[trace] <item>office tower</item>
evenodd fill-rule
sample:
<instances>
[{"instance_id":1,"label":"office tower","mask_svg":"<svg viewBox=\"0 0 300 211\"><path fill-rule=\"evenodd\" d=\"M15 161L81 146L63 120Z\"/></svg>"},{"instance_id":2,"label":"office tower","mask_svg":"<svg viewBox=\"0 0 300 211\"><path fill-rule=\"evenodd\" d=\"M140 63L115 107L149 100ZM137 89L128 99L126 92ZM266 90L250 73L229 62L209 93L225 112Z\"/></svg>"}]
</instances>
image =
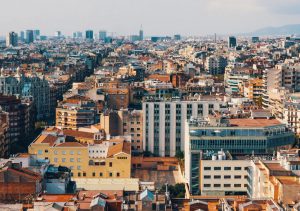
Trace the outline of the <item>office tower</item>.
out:
<instances>
[{"instance_id":1,"label":"office tower","mask_svg":"<svg viewBox=\"0 0 300 211\"><path fill-rule=\"evenodd\" d=\"M252 37L252 42L255 43L259 42L259 37Z\"/></svg>"},{"instance_id":2,"label":"office tower","mask_svg":"<svg viewBox=\"0 0 300 211\"><path fill-rule=\"evenodd\" d=\"M13 32L9 32L6 37L6 45L7 47L12 46L14 47L18 45L18 37L17 33Z\"/></svg>"},{"instance_id":3,"label":"office tower","mask_svg":"<svg viewBox=\"0 0 300 211\"><path fill-rule=\"evenodd\" d=\"M34 35L33 30L26 30L26 34L25 41L27 44L32 43L34 40Z\"/></svg>"},{"instance_id":4,"label":"office tower","mask_svg":"<svg viewBox=\"0 0 300 211\"><path fill-rule=\"evenodd\" d=\"M99 39L103 41L105 41L107 37L107 32L103 30L99 31Z\"/></svg>"},{"instance_id":5,"label":"office tower","mask_svg":"<svg viewBox=\"0 0 300 211\"><path fill-rule=\"evenodd\" d=\"M232 36L231 35L228 39L228 46L229 48L233 48L237 46L237 42L236 37Z\"/></svg>"},{"instance_id":6,"label":"office tower","mask_svg":"<svg viewBox=\"0 0 300 211\"><path fill-rule=\"evenodd\" d=\"M139 40L141 40L141 42L144 38L144 33L142 27L141 28L139 32Z\"/></svg>"},{"instance_id":7,"label":"office tower","mask_svg":"<svg viewBox=\"0 0 300 211\"><path fill-rule=\"evenodd\" d=\"M56 31L55 33L55 37L56 37L60 38L62 35L61 31Z\"/></svg>"},{"instance_id":8,"label":"office tower","mask_svg":"<svg viewBox=\"0 0 300 211\"><path fill-rule=\"evenodd\" d=\"M220 111L221 113L228 110L227 105L223 100L216 98L210 98L204 99L194 101L190 100L182 101L169 100L165 99L160 101L150 99L143 103L143 121L144 119L143 127L143 143L144 151L149 151L157 156L175 156L177 152L184 151L184 138L187 133L184 122L194 116L201 116L206 117L216 111Z\"/></svg>"},{"instance_id":9,"label":"office tower","mask_svg":"<svg viewBox=\"0 0 300 211\"><path fill-rule=\"evenodd\" d=\"M140 36L136 35L130 35L129 39L131 42L135 42L140 40Z\"/></svg>"},{"instance_id":10,"label":"office tower","mask_svg":"<svg viewBox=\"0 0 300 211\"><path fill-rule=\"evenodd\" d=\"M93 40L93 30L86 30L86 39L89 40Z\"/></svg>"},{"instance_id":11,"label":"office tower","mask_svg":"<svg viewBox=\"0 0 300 211\"><path fill-rule=\"evenodd\" d=\"M37 30L37 29L33 31L34 36L34 40L40 39L40 30Z\"/></svg>"},{"instance_id":12,"label":"office tower","mask_svg":"<svg viewBox=\"0 0 300 211\"><path fill-rule=\"evenodd\" d=\"M174 34L174 40L178 41L181 40L181 35L180 34L176 34L175 36Z\"/></svg>"},{"instance_id":13,"label":"office tower","mask_svg":"<svg viewBox=\"0 0 300 211\"><path fill-rule=\"evenodd\" d=\"M20 31L20 41L23 42L25 41L25 32L24 31Z\"/></svg>"},{"instance_id":14,"label":"office tower","mask_svg":"<svg viewBox=\"0 0 300 211\"><path fill-rule=\"evenodd\" d=\"M73 33L73 38L77 38L76 39L78 38L82 38L82 32L78 31Z\"/></svg>"}]
</instances>

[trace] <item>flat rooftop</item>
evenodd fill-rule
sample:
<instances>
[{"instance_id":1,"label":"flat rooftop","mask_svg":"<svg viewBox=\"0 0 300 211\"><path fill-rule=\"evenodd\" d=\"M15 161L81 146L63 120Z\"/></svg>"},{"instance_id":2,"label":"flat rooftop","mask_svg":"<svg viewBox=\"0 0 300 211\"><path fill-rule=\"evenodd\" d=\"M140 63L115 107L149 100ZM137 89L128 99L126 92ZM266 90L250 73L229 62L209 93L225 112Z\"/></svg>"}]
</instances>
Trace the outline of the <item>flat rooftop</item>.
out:
<instances>
[{"instance_id":1,"label":"flat rooftop","mask_svg":"<svg viewBox=\"0 0 300 211\"><path fill-rule=\"evenodd\" d=\"M279 121L275 119L229 119L229 121L232 126L243 127L262 127L273 126L279 125L283 124Z\"/></svg>"}]
</instances>

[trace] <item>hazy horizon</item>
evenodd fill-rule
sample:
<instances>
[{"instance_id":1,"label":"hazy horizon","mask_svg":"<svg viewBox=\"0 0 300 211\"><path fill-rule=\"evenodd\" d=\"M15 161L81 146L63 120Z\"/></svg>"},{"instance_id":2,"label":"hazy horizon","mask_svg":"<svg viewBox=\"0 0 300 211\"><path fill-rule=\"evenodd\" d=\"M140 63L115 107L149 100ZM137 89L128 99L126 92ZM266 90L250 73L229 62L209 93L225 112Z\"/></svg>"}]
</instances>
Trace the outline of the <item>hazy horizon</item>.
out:
<instances>
[{"instance_id":1,"label":"hazy horizon","mask_svg":"<svg viewBox=\"0 0 300 211\"><path fill-rule=\"evenodd\" d=\"M81 0L46 0L42 1L34 0L16 1L2 0L1 5L4 9L0 14L0 33L2 36L11 31L19 32L20 30L33 29L41 29L41 34L54 35L54 31L62 31L63 34L70 35L75 31L83 31L87 29L92 29L96 32L103 29L109 32L116 32L116 35L122 35L137 34L142 24L145 35L172 35L178 33L184 35L204 35L216 33L221 34L233 34L247 32L251 32L263 27L287 25L300 23L300 0L191 0L184 0L180 1L174 0L92 0L85 1Z\"/></svg>"}]
</instances>

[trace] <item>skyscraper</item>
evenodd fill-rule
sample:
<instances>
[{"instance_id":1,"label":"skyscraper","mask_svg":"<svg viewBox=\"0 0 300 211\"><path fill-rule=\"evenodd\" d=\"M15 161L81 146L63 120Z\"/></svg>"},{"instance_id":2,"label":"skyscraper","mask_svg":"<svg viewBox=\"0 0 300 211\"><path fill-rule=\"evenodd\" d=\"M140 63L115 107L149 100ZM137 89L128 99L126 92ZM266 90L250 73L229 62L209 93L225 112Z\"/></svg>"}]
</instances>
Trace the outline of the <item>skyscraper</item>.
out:
<instances>
[{"instance_id":1,"label":"skyscraper","mask_svg":"<svg viewBox=\"0 0 300 211\"><path fill-rule=\"evenodd\" d=\"M144 33L142 27L139 32L139 39L142 41L144 38Z\"/></svg>"},{"instance_id":2,"label":"skyscraper","mask_svg":"<svg viewBox=\"0 0 300 211\"><path fill-rule=\"evenodd\" d=\"M25 40L25 32L24 31L20 31L20 41L24 42Z\"/></svg>"},{"instance_id":3,"label":"skyscraper","mask_svg":"<svg viewBox=\"0 0 300 211\"><path fill-rule=\"evenodd\" d=\"M82 32L78 31L73 33L73 38L82 38Z\"/></svg>"},{"instance_id":4,"label":"skyscraper","mask_svg":"<svg viewBox=\"0 0 300 211\"><path fill-rule=\"evenodd\" d=\"M17 33L13 32L9 32L6 37L6 45L7 47L12 46L17 46L18 44L18 37Z\"/></svg>"},{"instance_id":5,"label":"skyscraper","mask_svg":"<svg viewBox=\"0 0 300 211\"><path fill-rule=\"evenodd\" d=\"M105 41L107 36L107 32L103 30L99 31L99 39L103 41Z\"/></svg>"},{"instance_id":6,"label":"skyscraper","mask_svg":"<svg viewBox=\"0 0 300 211\"><path fill-rule=\"evenodd\" d=\"M181 40L181 35L180 34L176 34L175 36L174 34L174 40L178 40L176 41Z\"/></svg>"},{"instance_id":7,"label":"skyscraper","mask_svg":"<svg viewBox=\"0 0 300 211\"><path fill-rule=\"evenodd\" d=\"M86 39L91 40L93 40L93 30L86 30Z\"/></svg>"},{"instance_id":8,"label":"skyscraper","mask_svg":"<svg viewBox=\"0 0 300 211\"><path fill-rule=\"evenodd\" d=\"M34 35L33 30L26 30L26 34L25 41L27 44L32 43L34 40Z\"/></svg>"},{"instance_id":9,"label":"skyscraper","mask_svg":"<svg viewBox=\"0 0 300 211\"><path fill-rule=\"evenodd\" d=\"M33 31L34 39L35 40L40 39L40 30L37 29Z\"/></svg>"},{"instance_id":10,"label":"skyscraper","mask_svg":"<svg viewBox=\"0 0 300 211\"><path fill-rule=\"evenodd\" d=\"M237 42L236 37L232 36L231 35L228 39L228 46L229 48L233 48L237 46Z\"/></svg>"},{"instance_id":11,"label":"skyscraper","mask_svg":"<svg viewBox=\"0 0 300 211\"><path fill-rule=\"evenodd\" d=\"M56 31L55 33L55 37L56 37L60 38L62 35L61 31Z\"/></svg>"}]
</instances>

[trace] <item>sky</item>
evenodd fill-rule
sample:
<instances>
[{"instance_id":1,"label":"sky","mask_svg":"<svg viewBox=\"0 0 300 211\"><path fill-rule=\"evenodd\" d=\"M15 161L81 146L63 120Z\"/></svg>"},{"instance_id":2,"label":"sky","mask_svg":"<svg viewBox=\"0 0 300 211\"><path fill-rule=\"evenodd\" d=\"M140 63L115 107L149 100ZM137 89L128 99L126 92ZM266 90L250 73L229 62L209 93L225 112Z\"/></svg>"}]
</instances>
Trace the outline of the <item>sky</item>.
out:
<instances>
[{"instance_id":1,"label":"sky","mask_svg":"<svg viewBox=\"0 0 300 211\"><path fill-rule=\"evenodd\" d=\"M18 31L28 29L40 29L42 35L54 35L55 31L61 30L64 35L70 35L75 31L84 31L92 28L95 32L103 29L116 35L122 35L137 34L142 24L145 36L158 35L172 35L176 34L189 35L228 34L251 32L264 27L275 26L280 26L290 24L300 24L300 0L13 0L0 0L0 34L3 35L10 31Z\"/></svg>"}]
</instances>

